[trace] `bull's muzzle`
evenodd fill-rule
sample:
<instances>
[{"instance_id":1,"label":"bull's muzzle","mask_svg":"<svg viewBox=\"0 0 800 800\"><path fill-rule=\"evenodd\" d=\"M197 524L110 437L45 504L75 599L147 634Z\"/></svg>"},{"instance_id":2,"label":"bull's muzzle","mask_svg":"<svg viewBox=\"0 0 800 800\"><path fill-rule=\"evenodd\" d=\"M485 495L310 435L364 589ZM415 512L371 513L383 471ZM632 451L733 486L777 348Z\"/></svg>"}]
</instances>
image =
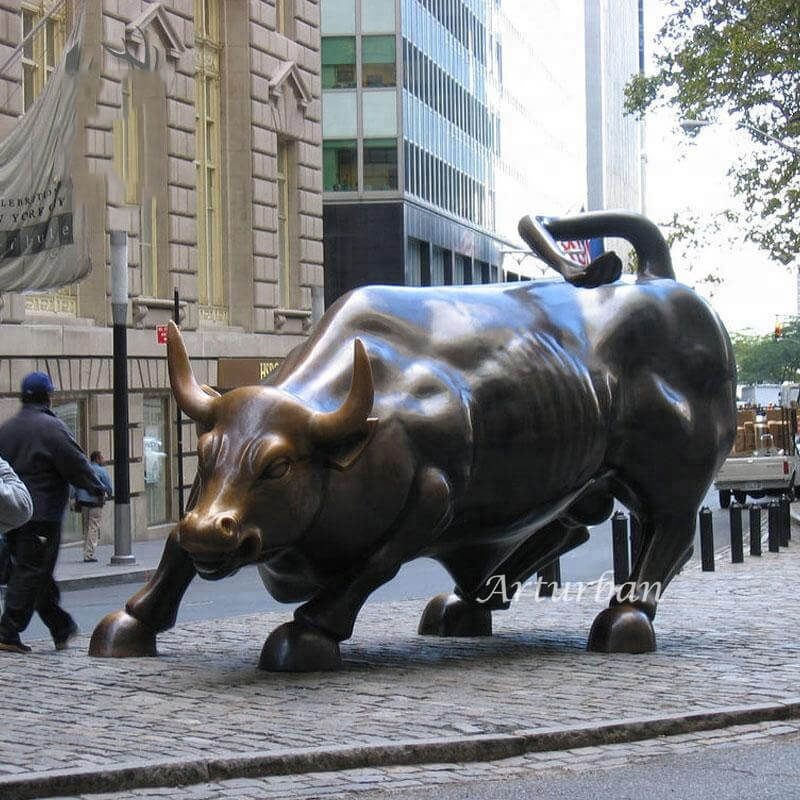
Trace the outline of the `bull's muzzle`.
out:
<instances>
[{"instance_id":1,"label":"bull's muzzle","mask_svg":"<svg viewBox=\"0 0 800 800\"><path fill-rule=\"evenodd\" d=\"M178 529L178 543L190 556L201 574L225 573L256 560L260 553L260 538L254 531L243 530L235 513L226 511L210 515L191 510L182 520Z\"/></svg>"}]
</instances>

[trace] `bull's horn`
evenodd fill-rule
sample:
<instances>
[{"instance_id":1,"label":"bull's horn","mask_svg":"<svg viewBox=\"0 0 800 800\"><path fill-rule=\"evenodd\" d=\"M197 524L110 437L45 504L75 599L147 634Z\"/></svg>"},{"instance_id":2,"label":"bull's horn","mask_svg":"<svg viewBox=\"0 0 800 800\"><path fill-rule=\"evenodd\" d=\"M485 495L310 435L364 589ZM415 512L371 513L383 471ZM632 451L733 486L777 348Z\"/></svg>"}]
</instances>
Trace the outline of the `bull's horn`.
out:
<instances>
[{"instance_id":1,"label":"bull's horn","mask_svg":"<svg viewBox=\"0 0 800 800\"><path fill-rule=\"evenodd\" d=\"M312 416L310 424L313 437L318 441L331 442L342 440L362 430L366 431L367 416L373 407L374 392L371 366L363 344L357 337L354 342L354 363L351 384L347 398L337 410L329 412L315 412Z\"/></svg>"},{"instance_id":2,"label":"bull's horn","mask_svg":"<svg viewBox=\"0 0 800 800\"><path fill-rule=\"evenodd\" d=\"M192 372L187 352L179 330L173 321L168 322L167 349L169 378L172 390L179 408L192 419L208 426L213 425L214 412L216 399L205 392L196 381Z\"/></svg>"}]
</instances>

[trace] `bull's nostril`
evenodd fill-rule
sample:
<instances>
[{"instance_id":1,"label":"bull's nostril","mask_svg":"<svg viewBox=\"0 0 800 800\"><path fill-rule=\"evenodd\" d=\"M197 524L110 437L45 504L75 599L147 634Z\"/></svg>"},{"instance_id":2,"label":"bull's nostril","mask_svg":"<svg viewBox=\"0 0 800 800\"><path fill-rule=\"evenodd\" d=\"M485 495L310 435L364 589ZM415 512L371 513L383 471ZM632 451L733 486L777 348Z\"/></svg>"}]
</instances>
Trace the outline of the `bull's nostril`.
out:
<instances>
[{"instance_id":1,"label":"bull's nostril","mask_svg":"<svg viewBox=\"0 0 800 800\"><path fill-rule=\"evenodd\" d=\"M215 528L221 533L229 537L234 535L238 529L238 522L234 516L225 514L227 515L220 515L215 521Z\"/></svg>"}]
</instances>

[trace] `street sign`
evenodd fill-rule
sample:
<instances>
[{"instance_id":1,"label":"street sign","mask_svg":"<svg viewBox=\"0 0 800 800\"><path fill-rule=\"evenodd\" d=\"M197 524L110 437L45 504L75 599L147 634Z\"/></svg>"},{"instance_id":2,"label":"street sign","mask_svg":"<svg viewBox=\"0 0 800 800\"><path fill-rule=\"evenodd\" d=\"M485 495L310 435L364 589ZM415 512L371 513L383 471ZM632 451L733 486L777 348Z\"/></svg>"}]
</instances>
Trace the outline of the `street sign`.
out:
<instances>
[{"instance_id":1,"label":"street sign","mask_svg":"<svg viewBox=\"0 0 800 800\"><path fill-rule=\"evenodd\" d=\"M156 327L157 341L158 344L167 344L167 333L168 327L165 325L160 325Z\"/></svg>"}]
</instances>

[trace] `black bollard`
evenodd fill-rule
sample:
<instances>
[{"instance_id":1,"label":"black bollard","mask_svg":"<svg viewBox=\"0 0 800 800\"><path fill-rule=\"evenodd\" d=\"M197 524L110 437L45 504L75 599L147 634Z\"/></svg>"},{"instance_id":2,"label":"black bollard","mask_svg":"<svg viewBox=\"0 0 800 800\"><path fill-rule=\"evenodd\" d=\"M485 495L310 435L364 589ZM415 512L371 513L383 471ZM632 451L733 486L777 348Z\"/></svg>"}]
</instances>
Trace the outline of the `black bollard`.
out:
<instances>
[{"instance_id":1,"label":"black bollard","mask_svg":"<svg viewBox=\"0 0 800 800\"><path fill-rule=\"evenodd\" d=\"M630 566L628 558L628 524L626 515L618 510L612 517L612 545L614 578L615 584L619 586L626 582L630 574Z\"/></svg>"},{"instance_id":2,"label":"black bollard","mask_svg":"<svg viewBox=\"0 0 800 800\"><path fill-rule=\"evenodd\" d=\"M750 554L753 556L761 556L761 506L755 503L751 503L749 512Z\"/></svg>"},{"instance_id":3,"label":"black bollard","mask_svg":"<svg viewBox=\"0 0 800 800\"><path fill-rule=\"evenodd\" d=\"M636 565L642 545L642 537L641 526L637 518L634 514L630 514L630 547L631 563L632 567Z\"/></svg>"},{"instance_id":4,"label":"black bollard","mask_svg":"<svg viewBox=\"0 0 800 800\"><path fill-rule=\"evenodd\" d=\"M743 563L744 559L743 552L742 511L742 507L738 502L733 501L730 506L729 514L730 516L730 531L731 557L732 563Z\"/></svg>"},{"instance_id":5,"label":"black bollard","mask_svg":"<svg viewBox=\"0 0 800 800\"><path fill-rule=\"evenodd\" d=\"M778 553L780 542L780 529L781 525L780 516L780 507L778 502L773 499L767 504L768 512L768 550L772 553Z\"/></svg>"},{"instance_id":6,"label":"black bollard","mask_svg":"<svg viewBox=\"0 0 800 800\"><path fill-rule=\"evenodd\" d=\"M539 570L539 596L548 597L553 596L556 587L561 587L561 580L560 559L557 558L552 562Z\"/></svg>"},{"instance_id":7,"label":"black bollard","mask_svg":"<svg viewBox=\"0 0 800 800\"><path fill-rule=\"evenodd\" d=\"M708 507L702 507L699 513L700 530L701 562L703 571L715 571L714 554L713 525L712 512Z\"/></svg>"},{"instance_id":8,"label":"black bollard","mask_svg":"<svg viewBox=\"0 0 800 800\"><path fill-rule=\"evenodd\" d=\"M788 547L789 543L791 519L790 514L790 506L788 497L784 494L779 499L781 526L780 529L780 547Z\"/></svg>"}]
</instances>

